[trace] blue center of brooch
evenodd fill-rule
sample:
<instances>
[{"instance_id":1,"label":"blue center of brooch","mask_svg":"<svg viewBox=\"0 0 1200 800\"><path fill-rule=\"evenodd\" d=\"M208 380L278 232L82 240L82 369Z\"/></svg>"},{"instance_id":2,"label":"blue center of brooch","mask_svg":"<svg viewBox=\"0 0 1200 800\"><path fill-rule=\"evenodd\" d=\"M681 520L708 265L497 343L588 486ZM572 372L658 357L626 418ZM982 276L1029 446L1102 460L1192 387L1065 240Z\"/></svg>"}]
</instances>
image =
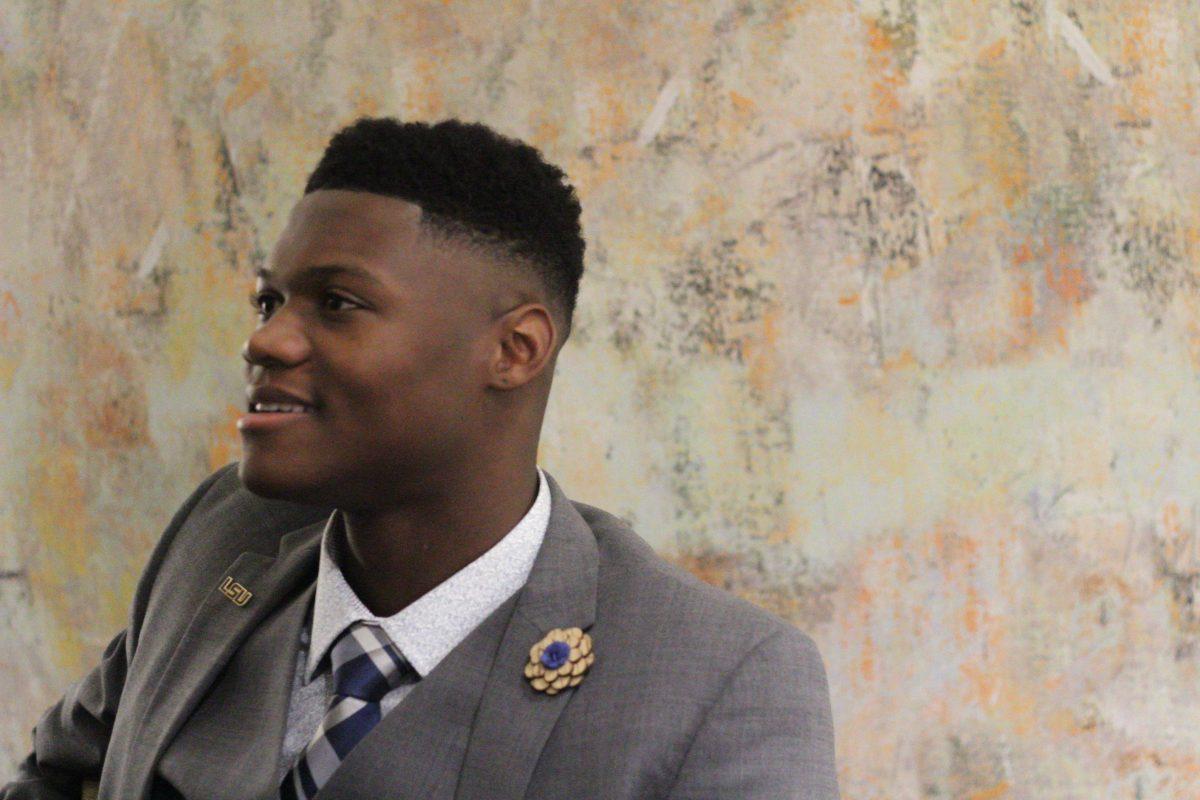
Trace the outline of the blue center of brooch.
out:
<instances>
[{"instance_id":1,"label":"blue center of brooch","mask_svg":"<svg viewBox=\"0 0 1200 800\"><path fill-rule=\"evenodd\" d=\"M557 669L567 662L570 654L570 647L566 642L560 641L556 641L549 644L543 651L540 657L540 661L543 666L548 669Z\"/></svg>"}]
</instances>

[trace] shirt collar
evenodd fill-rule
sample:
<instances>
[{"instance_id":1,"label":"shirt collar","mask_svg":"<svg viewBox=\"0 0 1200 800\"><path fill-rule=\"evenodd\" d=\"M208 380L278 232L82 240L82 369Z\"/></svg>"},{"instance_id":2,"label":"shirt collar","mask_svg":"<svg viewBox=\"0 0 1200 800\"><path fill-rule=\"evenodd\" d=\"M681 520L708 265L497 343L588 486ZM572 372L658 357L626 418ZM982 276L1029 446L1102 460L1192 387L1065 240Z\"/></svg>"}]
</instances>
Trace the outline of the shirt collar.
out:
<instances>
[{"instance_id":1,"label":"shirt collar","mask_svg":"<svg viewBox=\"0 0 1200 800\"><path fill-rule=\"evenodd\" d=\"M305 681L312 681L328 650L347 626L359 620L379 624L422 678L429 672L485 618L525 584L547 531L551 502L545 474L538 470L539 486L535 501L521 520L503 538L481 556L395 615L383 618L372 615L345 580L336 559L336 543L344 533L341 511L333 510L322 536Z\"/></svg>"}]
</instances>

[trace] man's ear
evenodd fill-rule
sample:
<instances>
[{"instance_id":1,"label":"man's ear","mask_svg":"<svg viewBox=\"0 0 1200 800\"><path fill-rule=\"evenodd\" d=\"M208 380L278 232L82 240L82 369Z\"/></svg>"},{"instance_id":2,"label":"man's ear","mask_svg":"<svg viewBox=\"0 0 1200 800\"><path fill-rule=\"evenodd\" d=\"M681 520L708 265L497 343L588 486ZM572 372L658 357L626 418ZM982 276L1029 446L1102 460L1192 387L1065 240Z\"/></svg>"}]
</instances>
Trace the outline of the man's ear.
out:
<instances>
[{"instance_id":1,"label":"man's ear","mask_svg":"<svg viewBox=\"0 0 1200 800\"><path fill-rule=\"evenodd\" d=\"M525 303L507 312L495 321L495 347L490 365L489 386L499 389L512 389L525 385L540 375L551 361L558 343L558 330L552 315L545 305L538 303Z\"/></svg>"}]
</instances>

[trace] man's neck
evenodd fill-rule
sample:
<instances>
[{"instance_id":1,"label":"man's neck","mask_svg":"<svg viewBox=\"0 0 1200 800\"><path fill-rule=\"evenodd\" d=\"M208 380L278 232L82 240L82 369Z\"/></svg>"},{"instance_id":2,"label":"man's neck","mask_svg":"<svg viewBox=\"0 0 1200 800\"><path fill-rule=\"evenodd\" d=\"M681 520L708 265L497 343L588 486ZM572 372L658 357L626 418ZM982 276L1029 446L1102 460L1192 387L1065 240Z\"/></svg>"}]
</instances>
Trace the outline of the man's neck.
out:
<instances>
[{"instance_id":1,"label":"man's neck","mask_svg":"<svg viewBox=\"0 0 1200 800\"><path fill-rule=\"evenodd\" d=\"M340 566L348 584L372 613L382 617L397 613L486 552L515 527L534 502L540 484L535 466L522 469L489 471L484 475L475 475L402 507L370 512L343 512L346 536Z\"/></svg>"}]
</instances>

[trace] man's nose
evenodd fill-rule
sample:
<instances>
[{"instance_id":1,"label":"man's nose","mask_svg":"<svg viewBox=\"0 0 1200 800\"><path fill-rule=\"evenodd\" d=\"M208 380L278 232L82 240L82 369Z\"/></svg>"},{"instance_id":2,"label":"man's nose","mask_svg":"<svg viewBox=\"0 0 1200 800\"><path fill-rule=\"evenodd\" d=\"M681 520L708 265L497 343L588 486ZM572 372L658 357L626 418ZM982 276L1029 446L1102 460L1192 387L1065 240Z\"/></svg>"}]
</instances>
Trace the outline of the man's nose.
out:
<instances>
[{"instance_id":1,"label":"man's nose","mask_svg":"<svg viewBox=\"0 0 1200 800\"><path fill-rule=\"evenodd\" d=\"M297 316L281 308L252 332L242 347L241 355L249 367L259 367L271 369L280 369L294 366L306 360L311 353L311 345Z\"/></svg>"}]
</instances>

